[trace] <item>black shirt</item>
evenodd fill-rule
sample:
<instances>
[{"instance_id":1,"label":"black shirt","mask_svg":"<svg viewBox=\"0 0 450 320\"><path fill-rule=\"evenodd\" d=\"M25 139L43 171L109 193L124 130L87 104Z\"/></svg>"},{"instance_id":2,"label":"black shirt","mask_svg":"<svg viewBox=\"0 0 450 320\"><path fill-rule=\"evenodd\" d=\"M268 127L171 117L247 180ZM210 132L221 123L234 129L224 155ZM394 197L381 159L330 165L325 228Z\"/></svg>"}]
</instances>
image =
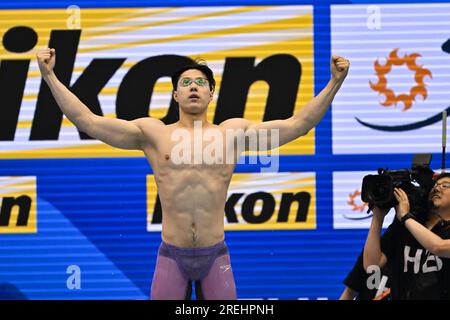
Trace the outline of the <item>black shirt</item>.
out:
<instances>
[{"instance_id":1,"label":"black shirt","mask_svg":"<svg viewBox=\"0 0 450 320\"><path fill-rule=\"evenodd\" d=\"M358 258L354 266L343 282L348 287L358 292L358 295L356 296L356 300L373 300L376 296L379 288L369 287L368 282L369 278L371 275L364 270L363 261L363 253L361 253ZM389 265L387 264L380 268L380 272L379 279L385 289L390 288L390 274Z\"/></svg>"},{"instance_id":2,"label":"black shirt","mask_svg":"<svg viewBox=\"0 0 450 320\"><path fill-rule=\"evenodd\" d=\"M361 252L351 271L343 281L346 286L358 292L356 300L371 300L375 298L378 290L378 288L369 288L368 281L371 274L367 273L364 268L363 261L363 252ZM390 280L390 270L388 262L386 265L380 268L380 272L379 279L384 285L386 289L391 287ZM390 240L384 235L382 235L381 240L381 247L382 251L386 244L386 240Z\"/></svg>"},{"instance_id":3,"label":"black shirt","mask_svg":"<svg viewBox=\"0 0 450 320\"><path fill-rule=\"evenodd\" d=\"M386 231L384 235L386 241L382 249L383 253L387 256L388 262L391 267L391 291L392 299L411 300L438 300L442 299L446 300L450 299L450 259L439 257L427 251L396 218ZM433 227L431 231L443 239L450 239L450 228L445 222L441 220Z\"/></svg>"},{"instance_id":4,"label":"black shirt","mask_svg":"<svg viewBox=\"0 0 450 320\"><path fill-rule=\"evenodd\" d=\"M420 244L402 224L395 218L393 222L384 233L381 238L381 249L388 259L387 264L381 268L381 277L387 277L386 287L391 289L391 294L390 299L439 299L450 300L450 259L437 257L426 250ZM370 274L366 273L363 266L363 253L361 253L358 258L353 268L344 281L345 285L359 293L357 297L358 300L372 300L375 296L378 289L370 289L367 284ZM447 222L440 221L430 230L443 239L450 239L450 229Z\"/></svg>"}]
</instances>

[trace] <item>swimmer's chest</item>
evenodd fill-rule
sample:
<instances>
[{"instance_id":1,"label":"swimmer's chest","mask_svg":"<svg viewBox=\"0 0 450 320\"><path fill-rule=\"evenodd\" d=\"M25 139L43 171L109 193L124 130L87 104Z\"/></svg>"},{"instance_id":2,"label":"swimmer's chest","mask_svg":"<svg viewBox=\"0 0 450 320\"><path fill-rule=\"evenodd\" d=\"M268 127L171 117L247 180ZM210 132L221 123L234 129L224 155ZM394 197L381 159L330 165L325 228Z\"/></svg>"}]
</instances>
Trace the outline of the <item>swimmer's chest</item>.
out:
<instances>
[{"instance_id":1,"label":"swimmer's chest","mask_svg":"<svg viewBox=\"0 0 450 320\"><path fill-rule=\"evenodd\" d=\"M171 172L180 174L183 173L190 173L195 174L197 173L213 175L228 175L229 171L233 171L234 165L232 164L226 164L222 158L213 159L215 158L207 159L203 158L199 155L188 158L183 158L169 152L157 153L157 170L160 173L167 173Z\"/></svg>"},{"instance_id":2,"label":"swimmer's chest","mask_svg":"<svg viewBox=\"0 0 450 320\"><path fill-rule=\"evenodd\" d=\"M157 150L155 150L154 156L159 170L168 170L173 169L178 170L189 171L196 170L214 172L220 172L228 169L230 165L234 167L232 154L230 146L227 146L225 142L221 141L217 143L211 143L211 141L191 142L177 142L166 140L159 144Z\"/></svg>"}]
</instances>

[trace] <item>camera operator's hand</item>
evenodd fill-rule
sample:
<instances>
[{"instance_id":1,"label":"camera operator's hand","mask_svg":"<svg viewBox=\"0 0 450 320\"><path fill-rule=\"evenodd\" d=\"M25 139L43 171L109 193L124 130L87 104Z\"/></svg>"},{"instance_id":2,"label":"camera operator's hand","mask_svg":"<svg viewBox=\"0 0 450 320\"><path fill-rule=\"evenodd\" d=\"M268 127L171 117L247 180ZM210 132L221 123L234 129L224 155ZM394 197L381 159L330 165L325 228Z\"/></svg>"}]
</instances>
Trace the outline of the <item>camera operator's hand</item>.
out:
<instances>
[{"instance_id":1,"label":"camera operator's hand","mask_svg":"<svg viewBox=\"0 0 450 320\"><path fill-rule=\"evenodd\" d=\"M384 208L380 208L376 206L372 209L374 218L376 218L380 220L383 220L387 214L390 210L390 208L386 209Z\"/></svg>"},{"instance_id":2,"label":"camera operator's hand","mask_svg":"<svg viewBox=\"0 0 450 320\"><path fill-rule=\"evenodd\" d=\"M394 190L394 194L398 202L398 204L395 208L396 212L396 216L399 220L410 211L410 206L407 194L401 189L399 188L395 188Z\"/></svg>"}]
</instances>

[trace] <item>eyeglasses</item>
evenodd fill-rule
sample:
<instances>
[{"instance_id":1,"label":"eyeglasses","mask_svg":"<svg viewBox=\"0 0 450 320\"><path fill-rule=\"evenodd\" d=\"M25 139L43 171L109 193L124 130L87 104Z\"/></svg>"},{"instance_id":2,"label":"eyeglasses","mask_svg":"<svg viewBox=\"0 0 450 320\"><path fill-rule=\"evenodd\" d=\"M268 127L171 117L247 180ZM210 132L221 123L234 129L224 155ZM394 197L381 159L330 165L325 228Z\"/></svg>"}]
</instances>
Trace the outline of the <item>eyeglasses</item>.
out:
<instances>
[{"instance_id":1,"label":"eyeglasses","mask_svg":"<svg viewBox=\"0 0 450 320\"><path fill-rule=\"evenodd\" d=\"M189 78L183 78L179 81L179 85L182 87L186 87L190 85L194 82L198 85L198 86L203 87L208 85L208 80L200 77L195 79Z\"/></svg>"},{"instance_id":2,"label":"eyeglasses","mask_svg":"<svg viewBox=\"0 0 450 320\"><path fill-rule=\"evenodd\" d=\"M450 182L446 182L442 183L438 183L440 184L436 183L433 188L433 189L437 189L437 187L439 187L443 190L450 188Z\"/></svg>"}]
</instances>

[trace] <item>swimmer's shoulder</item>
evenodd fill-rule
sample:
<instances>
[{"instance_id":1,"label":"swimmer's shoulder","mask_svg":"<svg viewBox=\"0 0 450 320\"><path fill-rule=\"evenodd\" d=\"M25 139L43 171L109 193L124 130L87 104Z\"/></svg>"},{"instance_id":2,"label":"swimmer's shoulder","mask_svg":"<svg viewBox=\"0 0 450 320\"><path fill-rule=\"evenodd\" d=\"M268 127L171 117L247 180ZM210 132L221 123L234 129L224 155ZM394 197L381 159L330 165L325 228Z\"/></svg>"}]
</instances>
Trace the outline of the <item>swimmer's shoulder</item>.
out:
<instances>
[{"instance_id":1,"label":"swimmer's shoulder","mask_svg":"<svg viewBox=\"0 0 450 320\"><path fill-rule=\"evenodd\" d=\"M247 129L248 127L251 123L252 122L248 120L243 118L231 118L229 119L228 119L219 124L220 127L228 129Z\"/></svg>"},{"instance_id":2,"label":"swimmer's shoulder","mask_svg":"<svg viewBox=\"0 0 450 320\"><path fill-rule=\"evenodd\" d=\"M149 129L159 129L167 126L166 125L166 124L159 119L150 117L142 117L144 118L139 118L132 121L134 123L142 130Z\"/></svg>"}]
</instances>

